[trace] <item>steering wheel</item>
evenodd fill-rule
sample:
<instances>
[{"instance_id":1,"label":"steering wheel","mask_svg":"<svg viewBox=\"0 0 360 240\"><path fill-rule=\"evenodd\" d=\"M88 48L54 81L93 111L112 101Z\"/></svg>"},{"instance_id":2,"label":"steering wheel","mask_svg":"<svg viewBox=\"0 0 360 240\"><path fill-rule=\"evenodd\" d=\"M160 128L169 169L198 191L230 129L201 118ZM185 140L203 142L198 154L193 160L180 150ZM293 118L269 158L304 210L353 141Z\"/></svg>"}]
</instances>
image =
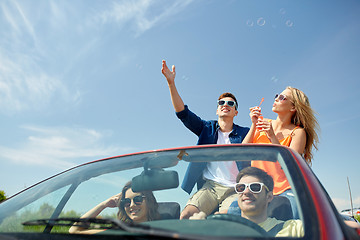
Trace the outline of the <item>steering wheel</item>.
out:
<instances>
[{"instance_id":1,"label":"steering wheel","mask_svg":"<svg viewBox=\"0 0 360 240\"><path fill-rule=\"evenodd\" d=\"M210 215L206 218L208 219L211 220L221 220L235 222L241 224L250 228L254 230L263 236L270 236L268 232L267 232L261 227L257 224L249 220L238 215L226 214L216 214L214 215Z\"/></svg>"}]
</instances>

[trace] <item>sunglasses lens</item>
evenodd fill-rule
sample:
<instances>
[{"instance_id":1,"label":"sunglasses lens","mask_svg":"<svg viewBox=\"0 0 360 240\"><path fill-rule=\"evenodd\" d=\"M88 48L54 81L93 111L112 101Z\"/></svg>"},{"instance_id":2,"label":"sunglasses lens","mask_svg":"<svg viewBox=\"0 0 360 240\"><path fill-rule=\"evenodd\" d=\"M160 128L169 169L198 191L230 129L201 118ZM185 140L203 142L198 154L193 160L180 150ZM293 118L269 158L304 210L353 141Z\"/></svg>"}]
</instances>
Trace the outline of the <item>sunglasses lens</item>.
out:
<instances>
[{"instance_id":1,"label":"sunglasses lens","mask_svg":"<svg viewBox=\"0 0 360 240\"><path fill-rule=\"evenodd\" d=\"M136 205L138 205L142 204L143 200L143 196L136 196L136 198L135 196L133 200Z\"/></svg>"},{"instance_id":2,"label":"sunglasses lens","mask_svg":"<svg viewBox=\"0 0 360 240\"><path fill-rule=\"evenodd\" d=\"M120 205L125 208L125 207L129 207L131 203L131 199L129 198L124 198L126 199L121 199Z\"/></svg>"},{"instance_id":3,"label":"sunglasses lens","mask_svg":"<svg viewBox=\"0 0 360 240\"><path fill-rule=\"evenodd\" d=\"M219 105L221 106L225 104L225 101L223 100L219 100L218 102L218 106Z\"/></svg>"},{"instance_id":4,"label":"sunglasses lens","mask_svg":"<svg viewBox=\"0 0 360 240\"><path fill-rule=\"evenodd\" d=\"M233 101L228 101L227 104L231 107L233 107L235 104L235 102Z\"/></svg>"},{"instance_id":5,"label":"sunglasses lens","mask_svg":"<svg viewBox=\"0 0 360 240\"><path fill-rule=\"evenodd\" d=\"M235 106L236 103L235 102L230 100L231 101L219 100L218 101L218 105L221 106L225 105L226 104L231 107Z\"/></svg>"},{"instance_id":6,"label":"sunglasses lens","mask_svg":"<svg viewBox=\"0 0 360 240\"><path fill-rule=\"evenodd\" d=\"M275 99L279 99L281 101L286 100L286 96L285 96L281 94L276 94L275 97Z\"/></svg>"},{"instance_id":7,"label":"sunglasses lens","mask_svg":"<svg viewBox=\"0 0 360 240\"><path fill-rule=\"evenodd\" d=\"M237 184L236 187L236 192L241 193L245 190L246 186L245 184Z\"/></svg>"},{"instance_id":8,"label":"sunglasses lens","mask_svg":"<svg viewBox=\"0 0 360 240\"><path fill-rule=\"evenodd\" d=\"M121 199L120 204L123 208L129 207L131 205L131 201L132 201L137 205L141 205L143 201L144 196L136 196L132 199L129 198Z\"/></svg>"},{"instance_id":9,"label":"sunglasses lens","mask_svg":"<svg viewBox=\"0 0 360 240\"><path fill-rule=\"evenodd\" d=\"M251 183L249 184L239 183L235 185L235 191L240 194L244 192L247 186L248 187L249 187L250 192L255 193L260 193L262 189L262 184L258 183Z\"/></svg>"},{"instance_id":10,"label":"sunglasses lens","mask_svg":"<svg viewBox=\"0 0 360 240\"><path fill-rule=\"evenodd\" d=\"M249 185L250 190L254 193L259 193L261 190L261 184L257 183L253 183Z\"/></svg>"}]
</instances>

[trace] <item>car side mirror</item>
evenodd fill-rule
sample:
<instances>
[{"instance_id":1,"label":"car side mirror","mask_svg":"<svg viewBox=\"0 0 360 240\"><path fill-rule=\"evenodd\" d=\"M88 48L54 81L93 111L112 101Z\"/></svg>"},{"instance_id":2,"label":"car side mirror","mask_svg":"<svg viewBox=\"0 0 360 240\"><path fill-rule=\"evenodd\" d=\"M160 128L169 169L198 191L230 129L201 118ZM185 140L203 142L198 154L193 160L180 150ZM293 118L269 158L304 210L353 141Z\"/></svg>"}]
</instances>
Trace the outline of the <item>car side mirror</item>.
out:
<instances>
[{"instance_id":1,"label":"car side mirror","mask_svg":"<svg viewBox=\"0 0 360 240\"><path fill-rule=\"evenodd\" d=\"M145 169L141 174L132 178L132 191L135 192L151 191L176 188L179 186L179 180L178 173L175 171L166 171L162 169Z\"/></svg>"}]
</instances>

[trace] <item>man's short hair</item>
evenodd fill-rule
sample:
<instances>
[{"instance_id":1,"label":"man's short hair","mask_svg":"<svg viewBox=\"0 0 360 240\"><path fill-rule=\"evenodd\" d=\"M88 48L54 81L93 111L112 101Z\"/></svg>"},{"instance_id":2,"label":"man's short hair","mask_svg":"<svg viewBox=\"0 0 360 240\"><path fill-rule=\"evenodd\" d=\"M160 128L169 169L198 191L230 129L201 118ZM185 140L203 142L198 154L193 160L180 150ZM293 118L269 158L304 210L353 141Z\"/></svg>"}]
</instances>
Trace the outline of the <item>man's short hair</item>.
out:
<instances>
[{"instance_id":1,"label":"man's short hair","mask_svg":"<svg viewBox=\"0 0 360 240\"><path fill-rule=\"evenodd\" d=\"M235 109L237 110L238 106L238 103L236 98L232 93L226 92L222 94L221 94L218 99L219 100L226 97L230 97L231 98L235 101L236 105Z\"/></svg>"},{"instance_id":2,"label":"man's short hair","mask_svg":"<svg viewBox=\"0 0 360 240\"><path fill-rule=\"evenodd\" d=\"M273 192L274 185L273 178L264 171L258 168L254 167L246 167L239 172L236 179L237 184L240 180L242 178L245 176L252 176L257 178L268 187L269 191Z\"/></svg>"}]
</instances>

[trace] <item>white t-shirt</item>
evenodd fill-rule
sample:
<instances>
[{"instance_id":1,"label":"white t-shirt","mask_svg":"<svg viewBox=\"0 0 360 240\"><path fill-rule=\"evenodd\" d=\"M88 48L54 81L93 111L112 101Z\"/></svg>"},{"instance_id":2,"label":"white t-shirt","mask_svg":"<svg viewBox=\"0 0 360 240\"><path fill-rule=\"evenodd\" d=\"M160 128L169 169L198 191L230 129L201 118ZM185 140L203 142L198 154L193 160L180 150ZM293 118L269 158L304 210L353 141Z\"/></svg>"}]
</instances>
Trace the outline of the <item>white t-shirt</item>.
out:
<instances>
[{"instance_id":1,"label":"white t-shirt","mask_svg":"<svg viewBox=\"0 0 360 240\"><path fill-rule=\"evenodd\" d=\"M203 173L203 177L206 179L214 181L228 187L233 187L236 182L236 177L238 173L239 172L235 161L219 161L217 162L209 162ZM231 144L229 137L230 132L223 132L219 130L218 131L218 135L217 144Z\"/></svg>"}]
</instances>

